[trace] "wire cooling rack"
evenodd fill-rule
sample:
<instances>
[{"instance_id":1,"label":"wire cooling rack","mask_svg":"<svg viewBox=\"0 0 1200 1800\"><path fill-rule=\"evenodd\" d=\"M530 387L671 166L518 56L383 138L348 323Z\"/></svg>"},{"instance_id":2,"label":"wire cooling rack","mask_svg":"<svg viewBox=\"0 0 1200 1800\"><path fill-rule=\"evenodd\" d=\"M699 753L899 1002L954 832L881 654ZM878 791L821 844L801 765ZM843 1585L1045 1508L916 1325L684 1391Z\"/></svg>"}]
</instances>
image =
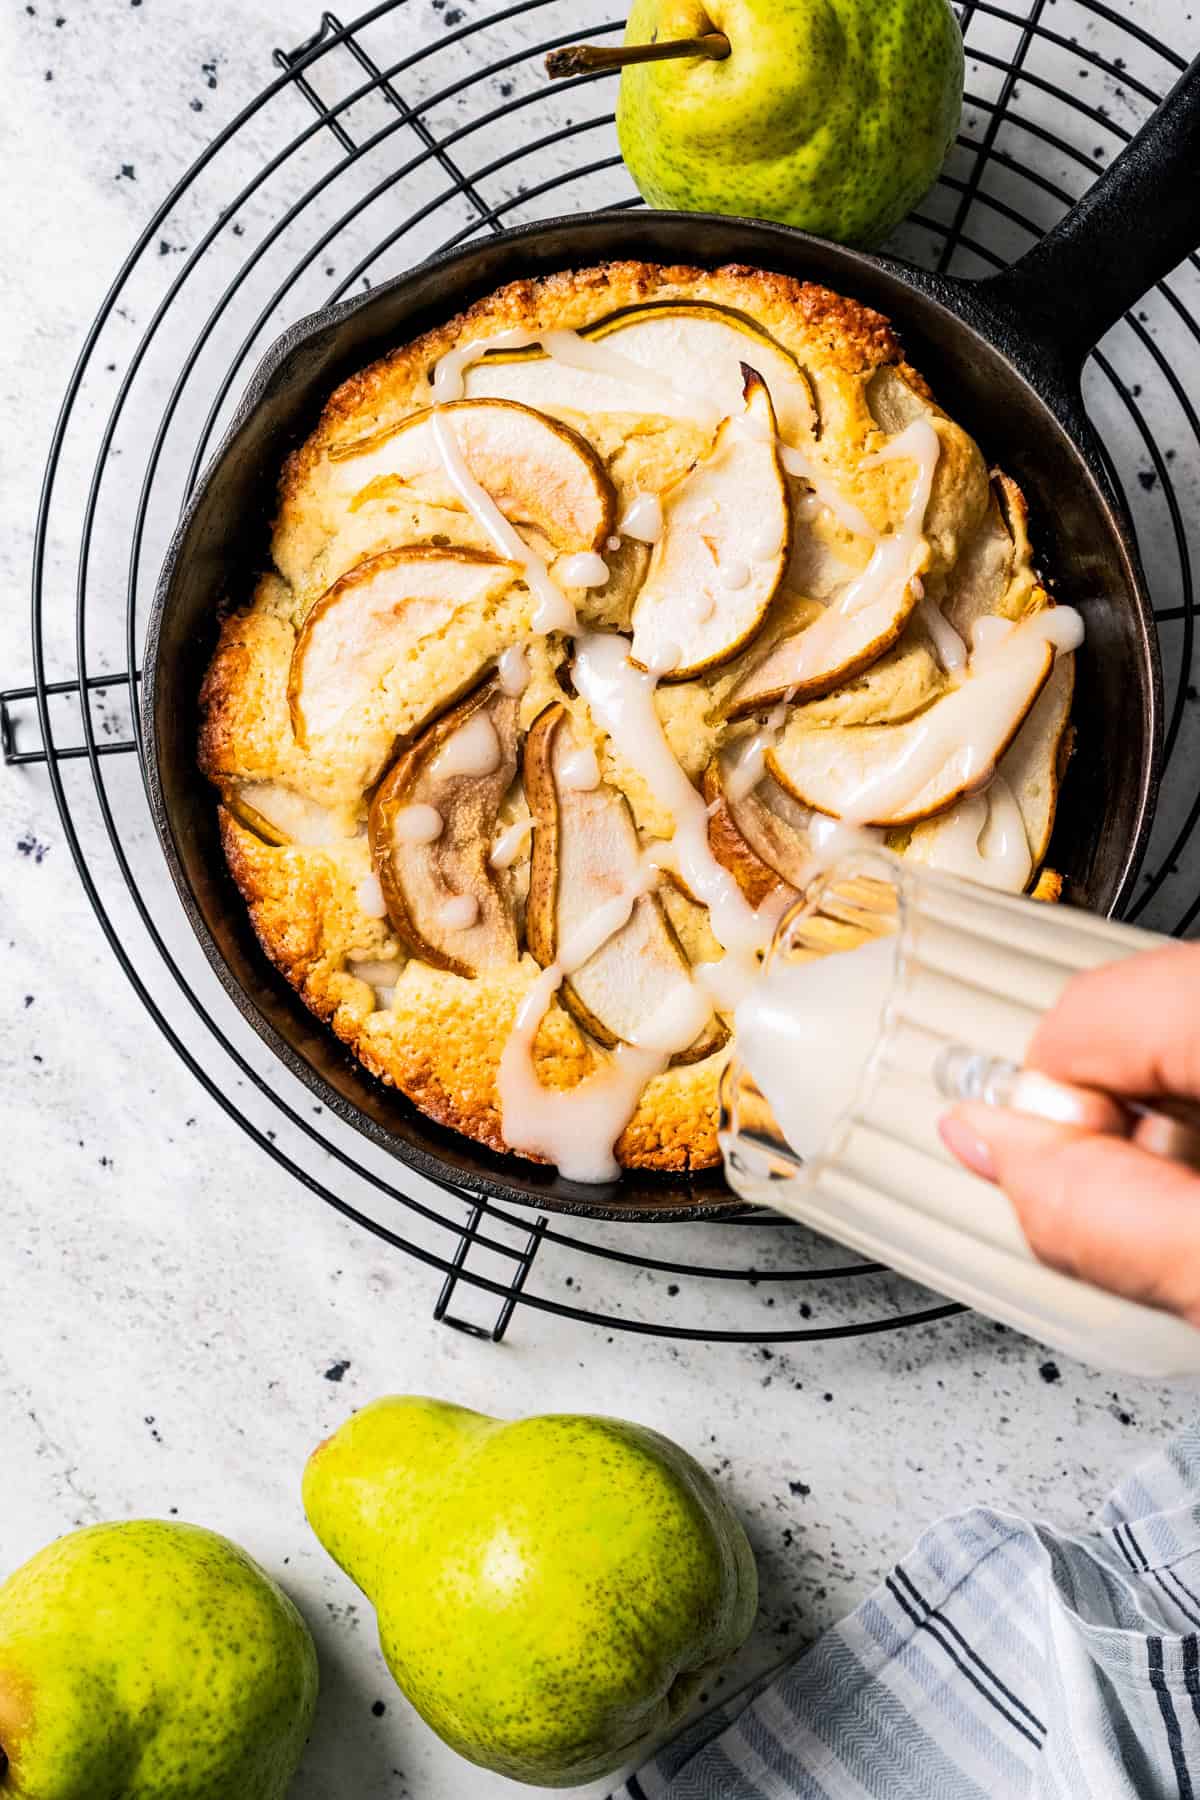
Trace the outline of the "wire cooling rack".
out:
<instances>
[{"instance_id":1,"label":"wire cooling rack","mask_svg":"<svg viewBox=\"0 0 1200 1800\"><path fill-rule=\"evenodd\" d=\"M187 929L157 848L140 777L136 688L143 631L157 570L178 513L260 353L292 319L395 274L442 247L551 214L640 204L619 159L612 120L614 77L589 75L551 87L541 71L546 50L582 38L616 42L623 26L590 0L525 0L495 11L482 0L432 0L437 35L414 46L413 0L385 0L348 26L327 11L306 43L275 51L276 76L209 146L158 208L122 267L88 333L55 429L38 516L33 571L31 684L0 693L0 748L7 763L43 772L98 923L142 1002L194 1075L261 1148L314 1194L443 1276L434 1316L477 1335L502 1338L518 1305L604 1327L680 1338L791 1342L861 1335L939 1319L959 1310L771 1215L669 1226L548 1220L417 1179L325 1111L273 1059L231 1006ZM1119 150L1184 66L1184 57L1134 22L1135 0L1120 9L1092 0L966 0L967 100L962 132L939 184L890 246L911 260L972 276L1008 263L1056 220ZM1130 913L1156 928L1186 933L1200 910L1200 706L1192 679L1200 483L1200 266L1193 258L1113 332L1088 366L1085 395L1137 528L1157 612L1167 683L1166 778L1146 874Z\"/></svg>"}]
</instances>

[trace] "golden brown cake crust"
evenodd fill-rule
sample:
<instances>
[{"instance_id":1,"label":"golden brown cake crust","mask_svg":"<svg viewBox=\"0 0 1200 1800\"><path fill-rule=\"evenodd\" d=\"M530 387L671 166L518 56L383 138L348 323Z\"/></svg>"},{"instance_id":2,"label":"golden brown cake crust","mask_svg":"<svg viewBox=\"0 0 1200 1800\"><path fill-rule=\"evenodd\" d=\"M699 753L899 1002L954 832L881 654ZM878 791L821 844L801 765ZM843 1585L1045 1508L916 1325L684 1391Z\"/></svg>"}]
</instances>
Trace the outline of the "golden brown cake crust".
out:
<instances>
[{"instance_id":1,"label":"golden brown cake crust","mask_svg":"<svg viewBox=\"0 0 1200 1800\"><path fill-rule=\"evenodd\" d=\"M288 705L292 651L307 614L348 570L397 545L426 544L489 548L468 516L407 495L347 506L334 495L331 449L387 430L431 403L431 369L454 346L508 330L577 329L644 303L701 301L745 315L794 356L813 386L821 426L814 453L848 471L881 436L870 395L872 377L889 369L935 420L943 452L927 523L930 580L949 568L988 510L988 470L973 442L940 411L886 319L868 307L814 284L737 264L713 270L620 261L510 284L349 378L332 394L313 433L283 466L272 546L275 569L260 579L250 603L225 619L201 695L200 765L222 794L220 825L225 854L266 956L372 1074L401 1091L429 1118L499 1152L505 1149L495 1085L499 1058L518 1006L539 971L527 952L517 965L470 979L407 957L387 921L364 909L360 892L371 873L361 769L353 743L319 752L296 744ZM728 1049L694 1064L674 1066L649 1083L615 1151L622 1166L679 1174L717 1166L718 1082ZM462 692L505 645L530 635L533 602L522 582L513 581L489 601L467 646L453 637L421 644L394 716L397 748ZM598 423L588 437L626 504L641 475L655 492L686 470L703 448L687 423L639 436L631 452L626 431ZM698 786L719 742L723 703L742 664L709 679L660 690L660 715L673 749ZM539 1031L533 1060L544 1085L569 1089L595 1067L602 1054L556 1001ZM623 789L646 836L668 835L671 822L612 746L603 743L577 696L566 695L577 737L596 746L605 777ZM598 625L628 628L627 607L646 564L630 544L616 557L610 590L584 596L580 614ZM277 844L253 828L258 794L282 788L295 797L313 838ZM878 530L893 522L906 490L903 469L891 464L848 488ZM556 676L562 646L553 641L534 652L534 680L522 702L522 731L548 702L565 698ZM840 708L900 704L899 674L878 703L875 683L823 702L814 723ZM896 665L906 679L928 680L919 634ZM375 1000L380 964L397 972L386 1007ZM853 556L848 539L830 545L830 555ZM692 920L699 944L712 943L705 923Z\"/></svg>"}]
</instances>

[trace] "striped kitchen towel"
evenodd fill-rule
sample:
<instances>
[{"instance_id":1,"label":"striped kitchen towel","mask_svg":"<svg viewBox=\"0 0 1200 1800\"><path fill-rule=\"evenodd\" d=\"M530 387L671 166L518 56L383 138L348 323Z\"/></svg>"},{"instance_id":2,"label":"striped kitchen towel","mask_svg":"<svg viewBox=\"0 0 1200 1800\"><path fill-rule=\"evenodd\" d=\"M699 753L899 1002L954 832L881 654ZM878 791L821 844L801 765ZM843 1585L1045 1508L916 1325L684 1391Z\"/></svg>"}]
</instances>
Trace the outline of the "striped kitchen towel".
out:
<instances>
[{"instance_id":1,"label":"striped kitchen towel","mask_svg":"<svg viewBox=\"0 0 1200 1800\"><path fill-rule=\"evenodd\" d=\"M1123 1483L1108 1502L1096 1532L1076 1535L979 1507L936 1524L868 1600L751 1697L703 1718L624 1785L616 1800L1027 1800L1200 1800L1200 1427L1196 1425Z\"/></svg>"}]
</instances>

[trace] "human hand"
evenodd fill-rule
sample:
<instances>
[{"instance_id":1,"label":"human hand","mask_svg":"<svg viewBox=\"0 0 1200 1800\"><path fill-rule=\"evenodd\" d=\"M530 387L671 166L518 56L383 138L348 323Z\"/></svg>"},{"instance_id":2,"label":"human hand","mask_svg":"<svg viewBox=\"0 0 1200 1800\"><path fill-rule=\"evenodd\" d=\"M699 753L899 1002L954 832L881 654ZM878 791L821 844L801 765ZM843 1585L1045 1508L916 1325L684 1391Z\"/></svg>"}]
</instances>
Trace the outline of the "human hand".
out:
<instances>
[{"instance_id":1,"label":"human hand","mask_svg":"<svg viewBox=\"0 0 1200 1800\"><path fill-rule=\"evenodd\" d=\"M1163 1120L1139 1118L1098 1100L1093 1125L1066 1124L980 1103L957 1104L940 1123L943 1141L962 1163L1007 1191L1034 1254L1044 1262L1118 1294L1168 1310L1200 1327L1200 1172L1161 1153ZM1055 1080L1142 1102L1200 1102L1200 949L1200 945L1171 945L1075 977L1039 1025L1024 1065Z\"/></svg>"}]
</instances>

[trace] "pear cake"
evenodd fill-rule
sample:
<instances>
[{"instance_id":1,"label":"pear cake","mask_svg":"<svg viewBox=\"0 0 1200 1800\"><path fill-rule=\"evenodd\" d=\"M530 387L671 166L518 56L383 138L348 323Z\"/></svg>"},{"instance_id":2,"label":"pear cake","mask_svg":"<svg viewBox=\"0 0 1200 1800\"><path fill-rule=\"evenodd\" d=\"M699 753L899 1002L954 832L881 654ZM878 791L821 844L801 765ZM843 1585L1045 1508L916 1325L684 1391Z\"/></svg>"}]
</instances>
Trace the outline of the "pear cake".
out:
<instances>
[{"instance_id":1,"label":"pear cake","mask_svg":"<svg viewBox=\"0 0 1200 1800\"><path fill-rule=\"evenodd\" d=\"M1037 576L1022 493L939 407L883 317L826 289L739 265L710 271L624 262L511 284L345 381L282 471L269 570L223 624L201 695L200 764L218 791L224 851L266 955L363 1064L432 1119L489 1147L555 1163L568 1178L604 1181L623 1167L683 1173L719 1163L717 1090L737 1005L779 918L823 861L866 836L907 858L1013 891L1057 898L1058 879L1044 867L1068 745L1078 614L1054 604Z\"/></svg>"}]
</instances>

